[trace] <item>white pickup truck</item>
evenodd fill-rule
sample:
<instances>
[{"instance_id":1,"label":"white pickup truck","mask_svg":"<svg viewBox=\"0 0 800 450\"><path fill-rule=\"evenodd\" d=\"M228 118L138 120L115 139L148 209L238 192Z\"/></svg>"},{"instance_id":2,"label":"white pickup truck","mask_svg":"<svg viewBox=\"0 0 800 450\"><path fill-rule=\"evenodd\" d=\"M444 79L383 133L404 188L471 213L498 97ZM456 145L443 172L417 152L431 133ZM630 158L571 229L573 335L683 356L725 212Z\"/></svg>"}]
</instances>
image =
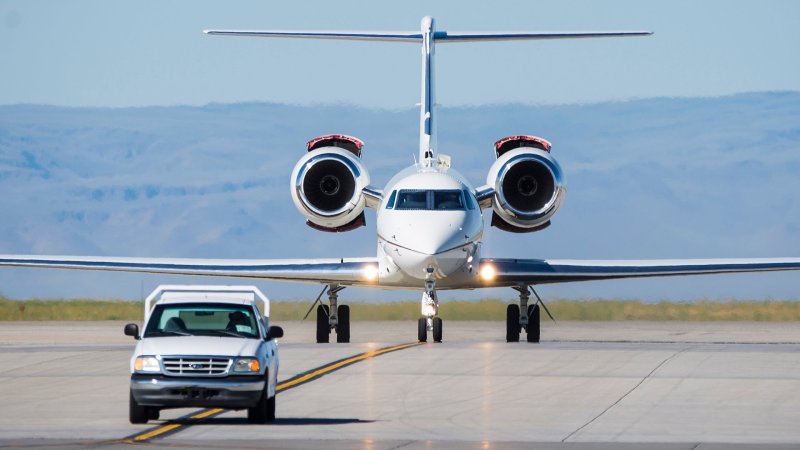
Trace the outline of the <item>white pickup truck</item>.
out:
<instances>
[{"instance_id":1,"label":"white pickup truck","mask_svg":"<svg viewBox=\"0 0 800 450\"><path fill-rule=\"evenodd\" d=\"M137 343L130 364L131 376L129 418L131 423L145 423L159 418L160 409L186 407L214 407L234 409L247 409L249 423L264 423L275 418L275 399L279 361L276 339L283 336L283 329L269 325L269 301L256 286L226 286L162 285L152 292L145 301L144 328L141 334L137 324L126 324L124 334L135 337Z\"/></svg>"}]
</instances>

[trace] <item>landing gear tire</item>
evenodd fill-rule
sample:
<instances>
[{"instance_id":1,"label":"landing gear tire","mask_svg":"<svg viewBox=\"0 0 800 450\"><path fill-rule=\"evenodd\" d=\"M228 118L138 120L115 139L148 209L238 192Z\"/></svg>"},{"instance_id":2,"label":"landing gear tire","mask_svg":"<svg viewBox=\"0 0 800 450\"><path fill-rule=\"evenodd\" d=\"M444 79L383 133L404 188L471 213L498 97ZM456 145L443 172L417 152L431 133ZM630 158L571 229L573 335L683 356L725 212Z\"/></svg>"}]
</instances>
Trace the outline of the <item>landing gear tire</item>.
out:
<instances>
[{"instance_id":1,"label":"landing gear tire","mask_svg":"<svg viewBox=\"0 0 800 450\"><path fill-rule=\"evenodd\" d=\"M509 304L507 307L507 323L506 338L507 342L519 342L520 332L520 327L519 320L520 310L519 305L515 304Z\"/></svg>"},{"instance_id":2,"label":"landing gear tire","mask_svg":"<svg viewBox=\"0 0 800 450\"><path fill-rule=\"evenodd\" d=\"M421 342L427 342L427 322L426 318L423 317L418 320L418 341Z\"/></svg>"},{"instance_id":3,"label":"landing gear tire","mask_svg":"<svg viewBox=\"0 0 800 450\"><path fill-rule=\"evenodd\" d=\"M536 343L540 342L540 308L538 304L536 305L528 305L528 323L526 329L526 336L527 342Z\"/></svg>"},{"instance_id":4,"label":"landing gear tire","mask_svg":"<svg viewBox=\"0 0 800 450\"><path fill-rule=\"evenodd\" d=\"M435 317L433 320L433 338L434 342L440 343L442 342L443 326L443 322L441 318Z\"/></svg>"},{"instance_id":5,"label":"landing gear tire","mask_svg":"<svg viewBox=\"0 0 800 450\"><path fill-rule=\"evenodd\" d=\"M145 406L140 405L135 399L131 391L129 394L129 419L130 423L135 424L144 424L148 422L149 416L149 408Z\"/></svg>"},{"instance_id":6,"label":"landing gear tire","mask_svg":"<svg viewBox=\"0 0 800 450\"><path fill-rule=\"evenodd\" d=\"M337 339L337 343L350 343L350 312L349 305L339 305L337 309L338 311L338 322L336 326Z\"/></svg>"},{"instance_id":7,"label":"landing gear tire","mask_svg":"<svg viewBox=\"0 0 800 450\"><path fill-rule=\"evenodd\" d=\"M249 423L256 424L263 424L275 420L276 395L268 399L266 388L262 393L258 403L253 407L247 409L247 419Z\"/></svg>"},{"instance_id":8,"label":"landing gear tire","mask_svg":"<svg viewBox=\"0 0 800 450\"><path fill-rule=\"evenodd\" d=\"M316 343L328 343L330 338L329 313L329 307L326 305L320 305L317 307L316 328Z\"/></svg>"}]
</instances>

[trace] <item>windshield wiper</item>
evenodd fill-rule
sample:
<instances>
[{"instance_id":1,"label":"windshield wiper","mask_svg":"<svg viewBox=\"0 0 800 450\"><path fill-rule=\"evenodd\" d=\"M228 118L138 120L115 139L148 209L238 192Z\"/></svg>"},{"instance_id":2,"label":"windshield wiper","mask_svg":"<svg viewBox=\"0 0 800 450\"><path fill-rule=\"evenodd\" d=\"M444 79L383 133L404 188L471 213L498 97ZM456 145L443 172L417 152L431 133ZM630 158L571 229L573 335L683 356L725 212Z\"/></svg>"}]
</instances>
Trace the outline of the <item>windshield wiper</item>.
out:
<instances>
[{"instance_id":1,"label":"windshield wiper","mask_svg":"<svg viewBox=\"0 0 800 450\"><path fill-rule=\"evenodd\" d=\"M168 335L187 336L192 336L192 334L190 333L180 331L168 330L164 330L160 331L155 331L147 334L146 337L152 337Z\"/></svg>"},{"instance_id":2,"label":"windshield wiper","mask_svg":"<svg viewBox=\"0 0 800 450\"><path fill-rule=\"evenodd\" d=\"M234 337L246 338L250 337L248 336L247 335L232 331L226 330L204 330L204 334L206 332L216 334Z\"/></svg>"}]
</instances>

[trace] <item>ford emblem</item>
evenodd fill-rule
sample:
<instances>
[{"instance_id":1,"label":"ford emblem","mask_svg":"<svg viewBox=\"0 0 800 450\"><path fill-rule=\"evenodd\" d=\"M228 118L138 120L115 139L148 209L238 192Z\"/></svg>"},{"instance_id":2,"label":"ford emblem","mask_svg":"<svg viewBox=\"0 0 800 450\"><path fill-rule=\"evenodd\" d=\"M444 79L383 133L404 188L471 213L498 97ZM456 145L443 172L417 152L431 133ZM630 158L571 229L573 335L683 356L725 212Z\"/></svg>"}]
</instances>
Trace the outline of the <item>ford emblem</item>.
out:
<instances>
[{"instance_id":1,"label":"ford emblem","mask_svg":"<svg viewBox=\"0 0 800 450\"><path fill-rule=\"evenodd\" d=\"M198 363L194 363L189 366L193 369L202 369L206 366L203 364Z\"/></svg>"}]
</instances>

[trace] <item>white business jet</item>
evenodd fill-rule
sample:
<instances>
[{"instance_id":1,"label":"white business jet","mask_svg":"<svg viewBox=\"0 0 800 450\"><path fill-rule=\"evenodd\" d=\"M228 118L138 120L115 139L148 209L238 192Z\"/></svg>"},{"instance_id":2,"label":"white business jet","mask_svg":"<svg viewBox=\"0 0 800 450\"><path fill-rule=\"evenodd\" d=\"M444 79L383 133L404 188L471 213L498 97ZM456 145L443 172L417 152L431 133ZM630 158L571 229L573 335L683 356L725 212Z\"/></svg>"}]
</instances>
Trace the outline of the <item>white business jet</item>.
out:
<instances>
[{"instance_id":1,"label":"white business jet","mask_svg":"<svg viewBox=\"0 0 800 450\"><path fill-rule=\"evenodd\" d=\"M436 30L433 18L424 17L417 32L261 31L208 30L206 34L231 36L389 41L421 45L422 61L419 161L394 176L382 190L371 186L368 173L360 159L363 143L355 137L338 134L318 137L308 142L307 151L292 171L290 191L295 205L311 227L328 232L345 232L365 225L364 208L375 208L377 217L377 256L360 258L276 260L240 260L18 255L0 255L0 265L236 277L325 284L317 302L327 290L328 303L317 306L317 342L328 342L333 329L339 342L350 342L350 317L348 305L338 305L338 293L347 286L422 290L421 315L418 324L418 341L442 341L442 321L438 314L437 290L509 287L519 292L519 302L508 306L506 340L518 342L523 329L529 342L540 341L540 305L549 313L532 286L541 284L624 278L800 269L800 258L688 260L564 260L484 258L480 251L484 229L483 210L492 209L491 225L508 232L527 233L545 229L565 199L565 174L550 152L551 144L545 139L528 135L510 136L495 142L496 160L489 170L485 185L475 187L452 167L451 158L438 152L436 133L437 122L434 97L434 60L436 44L488 41L644 36L652 33L639 31L600 32L456 33ZM530 293L538 300L529 305Z\"/></svg>"}]
</instances>

